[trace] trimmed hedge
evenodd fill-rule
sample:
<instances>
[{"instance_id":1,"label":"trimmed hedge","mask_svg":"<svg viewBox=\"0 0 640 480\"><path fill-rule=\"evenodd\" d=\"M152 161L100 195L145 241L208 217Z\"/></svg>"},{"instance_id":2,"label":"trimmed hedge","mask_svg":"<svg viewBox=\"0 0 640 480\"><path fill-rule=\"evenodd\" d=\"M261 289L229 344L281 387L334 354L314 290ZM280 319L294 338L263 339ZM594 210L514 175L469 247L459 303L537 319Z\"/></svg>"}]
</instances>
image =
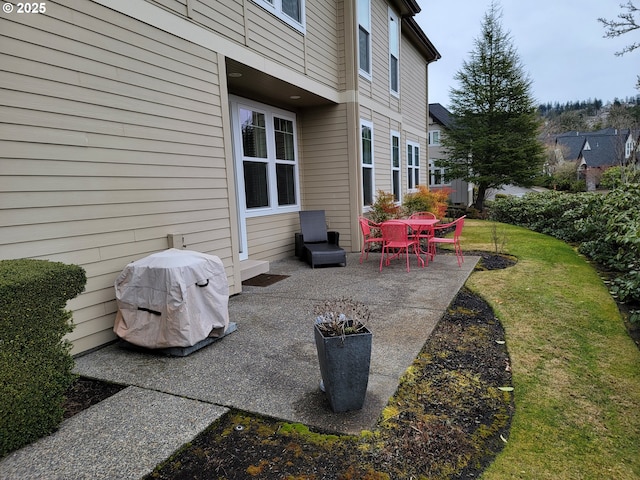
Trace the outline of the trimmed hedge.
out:
<instances>
[{"instance_id":1,"label":"trimmed hedge","mask_svg":"<svg viewBox=\"0 0 640 480\"><path fill-rule=\"evenodd\" d=\"M640 304L640 184L631 183L622 185L606 194L596 193L586 193L572 194L552 191L541 193L530 193L521 198L510 197L496 199L491 208L491 218L497 221L526 227L578 245L579 251L615 273L610 289L612 294L622 301L635 306ZM640 322L640 311L633 310L632 319Z\"/></svg>"},{"instance_id":2,"label":"trimmed hedge","mask_svg":"<svg viewBox=\"0 0 640 480\"><path fill-rule=\"evenodd\" d=\"M66 302L83 291L86 281L85 271L79 266L34 259L0 260L0 433L0 457L37 439L52 432L62 422L64 394L76 377L72 372L73 360L69 352L71 344L63 339L64 335L72 331L71 312L65 310Z\"/></svg>"}]
</instances>

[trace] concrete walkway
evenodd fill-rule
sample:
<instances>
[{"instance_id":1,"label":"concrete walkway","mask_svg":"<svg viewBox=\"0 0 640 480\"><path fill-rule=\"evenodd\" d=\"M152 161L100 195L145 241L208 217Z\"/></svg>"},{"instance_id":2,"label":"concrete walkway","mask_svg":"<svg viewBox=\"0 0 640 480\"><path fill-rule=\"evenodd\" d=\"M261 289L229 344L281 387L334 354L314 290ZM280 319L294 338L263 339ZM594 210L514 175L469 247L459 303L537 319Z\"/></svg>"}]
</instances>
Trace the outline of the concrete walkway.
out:
<instances>
[{"instance_id":1,"label":"concrete walkway","mask_svg":"<svg viewBox=\"0 0 640 480\"><path fill-rule=\"evenodd\" d=\"M399 379L418 354L438 321L474 268L479 258L467 256L460 269L454 255L439 255L422 270L412 258L411 271L407 274L403 261L396 261L379 273L379 254L372 254L364 264L358 262L359 254L349 254L347 268L311 268L294 258L272 263L270 273L290 276L268 287L245 287L242 294L229 298L230 320L237 323L237 331L187 357L167 357L129 351L114 344L76 359L75 372L83 376L131 386L66 421L57 432L0 460L0 479L113 479L137 479L151 472L153 468L231 408L239 409L337 432L358 434L361 430L372 428L398 385ZM313 336L313 307L324 299L350 297L369 306L374 314L369 326L373 333L371 369L365 405L361 411L334 414L319 387L320 376Z\"/></svg>"}]
</instances>

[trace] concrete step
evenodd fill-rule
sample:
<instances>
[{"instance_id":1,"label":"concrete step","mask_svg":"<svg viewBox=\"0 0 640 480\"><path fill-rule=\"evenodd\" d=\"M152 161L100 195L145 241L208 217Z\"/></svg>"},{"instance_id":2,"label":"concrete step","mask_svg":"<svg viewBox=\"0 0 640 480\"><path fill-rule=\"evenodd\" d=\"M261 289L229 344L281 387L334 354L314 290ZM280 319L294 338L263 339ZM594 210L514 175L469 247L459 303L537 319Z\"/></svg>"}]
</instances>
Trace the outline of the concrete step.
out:
<instances>
[{"instance_id":1,"label":"concrete step","mask_svg":"<svg viewBox=\"0 0 640 480\"><path fill-rule=\"evenodd\" d=\"M261 274L269 272L269 262L262 260L254 260L248 259L240 262L241 270L241 282Z\"/></svg>"}]
</instances>

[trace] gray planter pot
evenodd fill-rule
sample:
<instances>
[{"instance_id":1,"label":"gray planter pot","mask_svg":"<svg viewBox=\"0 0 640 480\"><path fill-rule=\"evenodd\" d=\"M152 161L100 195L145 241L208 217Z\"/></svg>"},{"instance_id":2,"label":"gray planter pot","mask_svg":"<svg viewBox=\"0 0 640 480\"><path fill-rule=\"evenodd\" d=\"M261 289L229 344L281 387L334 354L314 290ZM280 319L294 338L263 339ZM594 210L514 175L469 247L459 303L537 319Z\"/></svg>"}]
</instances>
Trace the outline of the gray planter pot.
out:
<instances>
[{"instance_id":1,"label":"gray planter pot","mask_svg":"<svg viewBox=\"0 0 640 480\"><path fill-rule=\"evenodd\" d=\"M361 409L364 403L368 384L372 339L372 333L368 330L359 334L334 337L325 337L316 324L314 328L315 339L321 373L325 391L331 407L334 412L342 412Z\"/></svg>"}]
</instances>

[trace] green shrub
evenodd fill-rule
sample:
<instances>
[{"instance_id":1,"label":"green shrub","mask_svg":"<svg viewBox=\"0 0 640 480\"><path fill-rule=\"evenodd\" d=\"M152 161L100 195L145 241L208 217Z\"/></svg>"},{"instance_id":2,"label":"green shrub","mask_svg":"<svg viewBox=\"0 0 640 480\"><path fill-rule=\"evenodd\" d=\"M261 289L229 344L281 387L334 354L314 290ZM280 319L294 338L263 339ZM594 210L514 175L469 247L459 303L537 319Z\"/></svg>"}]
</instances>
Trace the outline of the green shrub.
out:
<instances>
[{"instance_id":1,"label":"green shrub","mask_svg":"<svg viewBox=\"0 0 640 480\"><path fill-rule=\"evenodd\" d=\"M62 422L64 394L75 378L72 372L73 360L69 352L71 344L62 337L72 330L71 312L64 310L67 300L74 298L82 291L86 282L85 272L81 267L43 260L22 259L0 261L0 433L0 457L53 431Z\"/></svg>"},{"instance_id":2,"label":"green shrub","mask_svg":"<svg viewBox=\"0 0 640 480\"><path fill-rule=\"evenodd\" d=\"M619 166L615 166L607 169L602 175L600 182L600 187L606 189L612 189L617 188L629 183L640 183L640 169L638 169L633 166L627 166L623 167Z\"/></svg>"},{"instance_id":3,"label":"green shrub","mask_svg":"<svg viewBox=\"0 0 640 480\"><path fill-rule=\"evenodd\" d=\"M601 199L598 194L585 192L576 194L554 191L528 193L521 198L513 197L496 198L491 207L491 218L497 221L522 226L541 233L548 234L560 239L570 242L581 242L584 238L581 232L576 227L576 222L590 216L594 210L598 209Z\"/></svg>"},{"instance_id":4,"label":"green shrub","mask_svg":"<svg viewBox=\"0 0 640 480\"><path fill-rule=\"evenodd\" d=\"M520 198L497 198L492 205L491 215L494 220L522 226L573 243L579 243L579 251L615 273L611 286L611 293L621 301L633 304L640 304L640 207L640 184L626 184L604 195L597 193L584 193L572 194L556 192L532 193Z\"/></svg>"},{"instance_id":5,"label":"green shrub","mask_svg":"<svg viewBox=\"0 0 640 480\"><path fill-rule=\"evenodd\" d=\"M640 184L627 184L613 190L604 196L601 209L596 219L599 227L599 235L581 245L580 251L612 270L620 272L613 282L611 290L614 295L624 302L640 303Z\"/></svg>"}]
</instances>

